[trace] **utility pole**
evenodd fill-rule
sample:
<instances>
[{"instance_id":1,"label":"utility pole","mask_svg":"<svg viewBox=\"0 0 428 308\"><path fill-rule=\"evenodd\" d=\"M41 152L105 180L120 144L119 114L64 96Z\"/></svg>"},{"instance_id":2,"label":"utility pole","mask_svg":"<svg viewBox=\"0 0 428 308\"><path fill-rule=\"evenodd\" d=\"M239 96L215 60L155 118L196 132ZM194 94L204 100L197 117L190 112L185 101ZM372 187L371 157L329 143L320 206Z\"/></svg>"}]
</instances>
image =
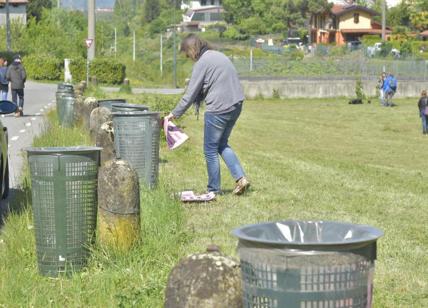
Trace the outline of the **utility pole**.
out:
<instances>
[{"instance_id":1,"label":"utility pole","mask_svg":"<svg viewBox=\"0 0 428 308\"><path fill-rule=\"evenodd\" d=\"M117 51L117 30L115 26L114 31L114 53L116 59Z\"/></svg>"},{"instance_id":2,"label":"utility pole","mask_svg":"<svg viewBox=\"0 0 428 308\"><path fill-rule=\"evenodd\" d=\"M384 42L386 39L386 0L383 0L382 3L382 41Z\"/></svg>"},{"instance_id":3,"label":"utility pole","mask_svg":"<svg viewBox=\"0 0 428 308\"><path fill-rule=\"evenodd\" d=\"M61 6L61 0L57 0L57 8L59 9Z\"/></svg>"},{"instance_id":4,"label":"utility pole","mask_svg":"<svg viewBox=\"0 0 428 308\"><path fill-rule=\"evenodd\" d=\"M136 42L135 29L133 32L133 62L135 62L136 58Z\"/></svg>"},{"instance_id":5,"label":"utility pole","mask_svg":"<svg viewBox=\"0 0 428 308\"><path fill-rule=\"evenodd\" d=\"M162 78L163 72L163 41L162 32L160 35L160 74Z\"/></svg>"},{"instance_id":6,"label":"utility pole","mask_svg":"<svg viewBox=\"0 0 428 308\"><path fill-rule=\"evenodd\" d=\"M176 6L176 0L174 0L173 23L173 74L174 84L174 88L177 88L177 61L176 34L175 16Z\"/></svg>"},{"instance_id":7,"label":"utility pole","mask_svg":"<svg viewBox=\"0 0 428 308\"><path fill-rule=\"evenodd\" d=\"M6 37L6 47L8 52L12 51L11 50L11 37L10 20L9 2L9 0L6 0Z\"/></svg>"},{"instance_id":8,"label":"utility pole","mask_svg":"<svg viewBox=\"0 0 428 308\"><path fill-rule=\"evenodd\" d=\"M88 0L88 39L92 39L92 43L90 47L88 49L88 60L91 61L95 58L95 44L96 46L95 37L95 0Z\"/></svg>"}]
</instances>

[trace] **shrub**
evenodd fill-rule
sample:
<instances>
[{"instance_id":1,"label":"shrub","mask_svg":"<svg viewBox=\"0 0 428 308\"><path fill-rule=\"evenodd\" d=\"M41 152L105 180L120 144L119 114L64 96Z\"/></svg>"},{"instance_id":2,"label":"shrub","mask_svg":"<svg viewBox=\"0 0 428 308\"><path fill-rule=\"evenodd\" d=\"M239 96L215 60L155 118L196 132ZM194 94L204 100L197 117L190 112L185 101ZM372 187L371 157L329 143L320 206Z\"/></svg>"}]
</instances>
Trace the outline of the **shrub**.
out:
<instances>
[{"instance_id":1,"label":"shrub","mask_svg":"<svg viewBox=\"0 0 428 308\"><path fill-rule=\"evenodd\" d=\"M223 34L224 37L227 38L235 40L244 40L248 39L248 35L240 32L237 27L232 26L228 28Z\"/></svg>"},{"instance_id":2,"label":"shrub","mask_svg":"<svg viewBox=\"0 0 428 308\"><path fill-rule=\"evenodd\" d=\"M90 66L90 72L91 76L96 76L98 81L102 83L113 84L121 84L125 77L126 68L124 64L112 59L94 59Z\"/></svg>"},{"instance_id":3,"label":"shrub","mask_svg":"<svg viewBox=\"0 0 428 308\"><path fill-rule=\"evenodd\" d=\"M126 66L113 59L101 59L95 58L90 64L90 76L96 76L99 83L112 84L121 84L125 76ZM86 80L86 59L81 58L71 60L70 70L74 80Z\"/></svg>"},{"instance_id":4,"label":"shrub","mask_svg":"<svg viewBox=\"0 0 428 308\"><path fill-rule=\"evenodd\" d=\"M70 70L73 80L76 81L86 80L86 60L83 58L74 58L76 59L72 59L70 65Z\"/></svg>"},{"instance_id":5,"label":"shrub","mask_svg":"<svg viewBox=\"0 0 428 308\"><path fill-rule=\"evenodd\" d=\"M23 58L23 61L28 77L35 80L57 80L61 79L61 75L63 63L63 61L57 58L50 56L42 54L33 54Z\"/></svg>"}]
</instances>

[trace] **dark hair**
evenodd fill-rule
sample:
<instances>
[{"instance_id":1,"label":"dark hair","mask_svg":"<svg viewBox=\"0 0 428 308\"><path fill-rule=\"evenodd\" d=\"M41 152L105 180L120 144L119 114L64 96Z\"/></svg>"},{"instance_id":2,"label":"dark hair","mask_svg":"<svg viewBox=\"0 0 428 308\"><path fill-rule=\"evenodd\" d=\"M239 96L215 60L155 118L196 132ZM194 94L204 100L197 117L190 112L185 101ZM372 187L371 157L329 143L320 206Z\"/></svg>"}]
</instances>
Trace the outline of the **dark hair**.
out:
<instances>
[{"instance_id":1,"label":"dark hair","mask_svg":"<svg viewBox=\"0 0 428 308\"><path fill-rule=\"evenodd\" d=\"M424 90L421 92L421 96L424 97L428 96L427 95L427 91L425 90Z\"/></svg>"},{"instance_id":2,"label":"dark hair","mask_svg":"<svg viewBox=\"0 0 428 308\"><path fill-rule=\"evenodd\" d=\"M183 52L190 58L194 61L197 61L203 53L207 50L213 49L212 48L209 43L204 40L199 38L197 35L193 34L189 34L182 40L180 51Z\"/></svg>"}]
</instances>

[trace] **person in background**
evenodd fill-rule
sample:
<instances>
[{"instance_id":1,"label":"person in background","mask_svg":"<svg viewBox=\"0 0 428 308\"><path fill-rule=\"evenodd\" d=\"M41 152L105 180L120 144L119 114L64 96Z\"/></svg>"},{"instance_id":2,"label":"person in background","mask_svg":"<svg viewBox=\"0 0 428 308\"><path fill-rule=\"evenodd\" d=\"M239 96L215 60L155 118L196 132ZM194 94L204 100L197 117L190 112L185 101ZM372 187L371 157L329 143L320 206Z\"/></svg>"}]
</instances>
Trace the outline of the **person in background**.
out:
<instances>
[{"instance_id":1,"label":"person in background","mask_svg":"<svg viewBox=\"0 0 428 308\"><path fill-rule=\"evenodd\" d=\"M394 106L392 102L392 98L395 94L397 90L397 80L393 74L388 74L384 81L383 91L384 93L384 98L385 104L383 105L387 107L390 106Z\"/></svg>"},{"instance_id":2,"label":"person in background","mask_svg":"<svg viewBox=\"0 0 428 308\"><path fill-rule=\"evenodd\" d=\"M19 107L15 115L18 116L23 116L24 98L24 90L26 79L26 72L24 66L22 65L22 61L20 55L16 55L12 63L9 67L7 71L7 78L9 82L10 80L11 85L12 97L12 101Z\"/></svg>"},{"instance_id":3,"label":"person in background","mask_svg":"<svg viewBox=\"0 0 428 308\"><path fill-rule=\"evenodd\" d=\"M182 41L181 50L188 58L195 62L186 92L177 105L166 118L170 120L181 117L193 103L198 103L204 99L206 104L206 110L204 116L204 151L208 174L208 192L221 193L221 185L219 155L221 155L236 183L233 193L237 195L243 194L250 184L236 155L228 143L233 128L240 115L244 100L244 96L237 72L229 58L222 53L213 49L208 43L194 34L190 34Z\"/></svg>"},{"instance_id":4,"label":"person in background","mask_svg":"<svg viewBox=\"0 0 428 308\"><path fill-rule=\"evenodd\" d=\"M427 134L428 133L427 126L427 115L428 101L427 92L428 91L424 90L421 92L421 96L418 102L419 114L421 118L422 124L422 132L423 134Z\"/></svg>"},{"instance_id":5,"label":"person in background","mask_svg":"<svg viewBox=\"0 0 428 308\"><path fill-rule=\"evenodd\" d=\"M6 76L7 72L7 61L5 58L1 57L0 58L0 96L1 100L7 100L8 91L9 85L9 83Z\"/></svg>"},{"instance_id":6,"label":"person in background","mask_svg":"<svg viewBox=\"0 0 428 308\"><path fill-rule=\"evenodd\" d=\"M380 101L383 106L385 106L385 98L383 89L385 80L386 78L386 74L387 73L383 72L380 77L378 81L377 87L379 90L379 95Z\"/></svg>"}]
</instances>

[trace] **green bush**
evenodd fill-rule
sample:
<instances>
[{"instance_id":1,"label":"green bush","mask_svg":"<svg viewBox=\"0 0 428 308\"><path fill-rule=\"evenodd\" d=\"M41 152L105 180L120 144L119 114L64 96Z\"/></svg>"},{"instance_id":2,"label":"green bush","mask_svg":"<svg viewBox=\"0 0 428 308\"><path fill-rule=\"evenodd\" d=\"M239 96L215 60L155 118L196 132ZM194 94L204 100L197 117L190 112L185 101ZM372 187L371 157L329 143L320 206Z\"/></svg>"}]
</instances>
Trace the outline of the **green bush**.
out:
<instances>
[{"instance_id":1,"label":"green bush","mask_svg":"<svg viewBox=\"0 0 428 308\"><path fill-rule=\"evenodd\" d=\"M36 80L57 80L61 79L61 75L62 71L63 61L57 58L50 56L42 54L33 55L29 55L23 58L23 63L27 72L28 78Z\"/></svg>"},{"instance_id":2,"label":"green bush","mask_svg":"<svg viewBox=\"0 0 428 308\"><path fill-rule=\"evenodd\" d=\"M73 80L77 82L79 81L86 80L86 59L82 58L74 58L76 59L72 59L70 63L70 70L72 77Z\"/></svg>"},{"instance_id":3,"label":"green bush","mask_svg":"<svg viewBox=\"0 0 428 308\"><path fill-rule=\"evenodd\" d=\"M98 82L108 84L121 84L125 77L125 73L126 69L125 65L113 59L101 58L100 59L96 58L90 64L90 76L96 76L98 81ZM86 59L81 58L71 60L70 70L74 80L86 80Z\"/></svg>"},{"instance_id":4,"label":"green bush","mask_svg":"<svg viewBox=\"0 0 428 308\"><path fill-rule=\"evenodd\" d=\"M126 76L126 69L125 65L113 59L95 59L90 65L90 76L96 76L98 81L102 83L113 84L121 84Z\"/></svg>"},{"instance_id":5,"label":"green bush","mask_svg":"<svg viewBox=\"0 0 428 308\"><path fill-rule=\"evenodd\" d=\"M227 38L235 40L244 40L248 39L248 35L246 34L241 33L237 27L232 26L228 28L223 34L224 37Z\"/></svg>"}]
</instances>

